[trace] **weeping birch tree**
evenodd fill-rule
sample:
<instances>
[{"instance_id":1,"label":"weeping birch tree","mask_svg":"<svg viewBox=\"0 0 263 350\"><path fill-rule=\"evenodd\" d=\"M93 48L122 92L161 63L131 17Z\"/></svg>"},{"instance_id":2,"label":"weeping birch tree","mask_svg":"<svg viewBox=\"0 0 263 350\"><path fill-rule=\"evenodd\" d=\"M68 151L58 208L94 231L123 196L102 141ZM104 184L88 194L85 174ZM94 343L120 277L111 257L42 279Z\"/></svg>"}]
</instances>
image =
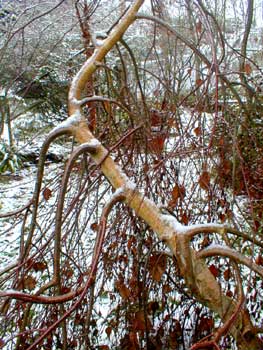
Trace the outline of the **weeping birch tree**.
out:
<instances>
[{"instance_id":1,"label":"weeping birch tree","mask_svg":"<svg viewBox=\"0 0 263 350\"><path fill-rule=\"evenodd\" d=\"M85 42L86 59L71 81L68 96L68 118L51 130L42 146L33 197L23 208L1 215L21 224L18 258L1 270L1 309L3 321L0 327L0 346L7 349L187 349L262 349L262 315L262 197L262 122L259 117L262 112L262 99L260 78L260 58L249 46L249 42L260 38L252 30L254 2L241 3L240 11L229 1L209 3L198 1L169 2L152 0L149 8L142 0L135 0L126 9L121 2L121 15L105 33L97 33L88 11L95 2L75 1L76 13ZM45 160L50 145L60 137L71 141L71 148L65 143L66 163L58 165L54 176L48 176ZM230 22L227 14L235 12L235 16ZM243 33L238 40L234 33Z\"/></svg>"}]
</instances>

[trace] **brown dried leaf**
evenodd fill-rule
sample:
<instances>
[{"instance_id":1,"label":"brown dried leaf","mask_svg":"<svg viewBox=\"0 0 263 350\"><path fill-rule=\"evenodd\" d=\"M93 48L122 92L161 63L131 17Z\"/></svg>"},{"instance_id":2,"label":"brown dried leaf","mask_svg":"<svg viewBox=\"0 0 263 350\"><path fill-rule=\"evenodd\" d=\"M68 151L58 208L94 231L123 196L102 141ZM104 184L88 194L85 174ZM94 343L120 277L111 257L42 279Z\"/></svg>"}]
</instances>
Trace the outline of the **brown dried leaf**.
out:
<instances>
[{"instance_id":1,"label":"brown dried leaf","mask_svg":"<svg viewBox=\"0 0 263 350\"><path fill-rule=\"evenodd\" d=\"M198 182L201 188L207 191L209 189L210 183L210 174L206 170L204 171L203 172L199 178Z\"/></svg>"},{"instance_id":2,"label":"brown dried leaf","mask_svg":"<svg viewBox=\"0 0 263 350\"><path fill-rule=\"evenodd\" d=\"M201 33L202 31L202 22L200 21L199 20L196 24L196 31L197 33Z\"/></svg>"},{"instance_id":3,"label":"brown dried leaf","mask_svg":"<svg viewBox=\"0 0 263 350\"><path fill-rule=\"evenodd\" d=\"M182 185L180 185L176 184L173 189L172 192L172 197L173 201L177 202L178 199L182 199L181 200L185 197L185 187Z\"/></svg>"},{"instance_id":4,"label":"brown dried leaf","mask_svg":"<svg viewBox=\"0 0 263 350\"><path fill-rule=\"evenodd\" d=\"M152 277L155 281L160 282L161 279L165 271L166 267L166 256L163 254L154 254L150 257L149 262L149 270Z\"/></svg>"},{"instance_id":5,"label":"brown dried leaf","mask_svg":"<svg viewBox=\"0 0 263 350\"><path fill-rule=\"evenodd\" d=\"M115 286L119 293L121 297L125 300L127 300L130 296L130 291L126 285L125 285L123 281L120 280L115 283Z\"/></svg>"},{"instance_id":6,"label":"brown dried leaf","mask_svg":"<svg viewBox=\"0 0 263 350\"><path fill-rule=\"evenodd\" d=\"M252 68L250 64L248 63L246 63L244 67L244 70L247 75L250 75L252 72Z\"/></svg>"},{"instance_id":7,"label":"brown dried leaf","mask_svg":"<svg viewBox=\"0 0 263 350\"><path fill-rule=\"evenodd\" d=\"M255 261L257 265L259 265L263 266L263 259L262 255L258 255Z\"/></svg>"},{"instance_id":8,"label":"brown dried leaf","mask_svg":"<svg viewBox=\"0 0 263 350\"><path fill-rule=\"evenodd\" d=\"M210 245L211 241L209 237L209 235L205 235L205 236L202 242L201 241L201 245L202 249Z\"/></svg>"},{"instance_id":9,"label":"brown dried leaf","mask_svg":"<svg viewBox=\"0 0 263 350\"><path fill-rule=\"evenodd\" d=\"M139 348L139 344L136 332L130 332L129 335L130 342L131 348L130 346L129 350L138 350Z\"/></svg>"},{"instance_id":10,"label":"brown dried leaf","mask_svg":"<svg viewBox=\"0 0 263 350\"><path fill-rule=\"evenodd\" d=\"M96 231L94 232L98 232L99 228L99 226L97 222L95 222L90 225L91 230Z\"/></svg>"},{"instance_id":11,"label":"brown dried leaf","mask_svg":"<svg viewBox=\"0 0 263 350\"><path fill-rule=\"evenodd\" d=\"M105 110L108 114L111 114L111 105L109 101L103 101L103 103Z\"/></svg>"},{"instance_id":12,"label":"brown dried leaf","mask_svg":"<svg viewBox=\"0 0 263 350\"><path fill-rule=\"evenodd\" d=\"M189 217L187 213L185 212L183 212L181 216L181 221L183 224L188 225L189 221Z\"/></svg>"},{"instance_id":13,"label":"brown dried leaf","mask_svg":"<svg viewBox=\"0 0 263 350\"><path fill-rule=\"evenodd\" d=\"M70 292L71 290L72 289L66 286L62 286L61 288L61 292L62 294L66 294Z\"/></svg>"},{"instance_id":14,"label":"brown dried leaf","mask_svg":"<svg viewBox=\"0 0 263 350\"><path fill-rule=\"evenodd\" d=\"M227 290L226 295L227 296L231 298L233 297L233 292L231 290Z\"/></svg>"},{"instance_id":15,"label":"brown dried leaf","mask_svg":"<svg viewBox=\"0 0 263 350\"><path fill-rule=\"evenodd\" d=\"M106 333L108 338L110 338L111 333L112 331L112 327L108 326L105 330L105 334Z\"/></svg>"},{"instance_id":16,"label":"brown dried leaf","mask_svg":"<svg viewBox=\"0 0 263 350\"><path fill-rule=\"evenodd\" d=\"M31 291L35 288L37 283L36 279L32 276L28 275L30 276L26 276L28 277L24 278L23 284L24 282L24 288L29 290Z\"/></svg>"},{"instance_id":17,"label":"brown dried leaf","mask_svg":"<svg viewBox=\"0 0 263 350\"><path fill-rule=\"evenodd\" d=\"M156 126L160 126L162 122L162 119L160 113L156 110L152 110L150 113L150 122L151 126L156 127Z\"/></svg>"},{"instance_id":18,"label":"brown dried leaf","mask_svg":"<svg viewBox=\"0 0 263 350\"><path fill-rule=\"evenodd\" d=\"M4 340L0 338L0 348L3 348L5 344Z\"/></svg>"},{"instance_id":19,"label":"brown dried leaf","mask_svg":"<svg viewBox=\"0 0 263 350\"><path fill-rule=\"evenodd\" d=\"M135 312L135 317L133 323L133 330L136 331L144 331L152 327L151 323L148 317L147 316L145 320L145 318L144 311L142 310Z\"/></svg>"},{"instance_id":20,"label":"brown dried leaf","mask_svg":"<svg viewBox=\"0 0 263 350\"><path fill-rule=\"evenodd\" d=\"M200 86L205 82L201 79L196 79L196 85L198 86Z\"/></svg>"},{"instance_id":21,"label":"brown dried leaf","mask_svg":"<svg viewBox=\"0 0 263 350\"><path fill-rule=\"evenodd\" d=\"M177 201L180 197L180 191L179 186L180 185L176 184L173 189L172 192L172 197L174 201Z\"/></svg>"},{"instance_id":22,"label":"brown dried leaf","mask_svg":"<svg viewBox=\"0 0 263 350\"><path fill-rule=\"evenodd\" d=\"M201 127L197 127L193 130L196 136L200 136L202 134L202 130Z\"/></svg>"},{"instance_id":23,"label":"brown dried leaf","mask_svg":"<svg viewBox=\"0 0 263 350\"><path fill-rule=\"evenodd\" d=\"M211 333L212 330L214 326L214 322L213 318L209 317L202 316L198 325L198 329L200 333L206 332Z\"/></svg>"},{"instance_id":24,"label":"brown dried leaf","mask_svg":"<svg viewBox=\"0 0 263 350\"><path fill-rule=\"evenodd\" d=\"M159 308L159 303L156 301L152 301L148 303L147 308L148 313L155 313Z\"/></svg>"},{"instance_id":25,"label":"brown dried leaf","mask_svg":"<svg viewBox=\"0 0 263 350\"><path fill-rule=\"evenodd\" d=\"M47 201L51 198L52 194L52 192L49 188L45 188L43 191L43 196L46 201Z\"/></svg>"},{"instance_id":26,"label":"brown dried leaf","mask_svg":"<svg viewBox=\"0 0 263 350\"><path fill-rule=\"evenodd\" d=\"M219 276L219 269L213 264L209 266L210 273L211 272L214 276L215 278Z\"/></svg>"},{"instance_id":27,"label":"brown dried leaf","mask_svg":"<svg viewBox=\"0 0 263 350\"><path fill-rule=\"evenodd\" d=\"M220 176L229 175L232 170L232 162L229 160L225 159L220 163L220 167L219 174Z\"/></svg>"},{"instance_id":28,"label":"brown dried leaf","mask_svg":"<svg viewBox=\"0 0 263 350\"><path fill-rule=\"evenodd\" d=\"M131 332L126 334L125 334L123 338L120 340L120 344L119 348L121 349L130 350L138 350L140 349L137 337L137 335L135 332Z\"/></svg>"},{"instance_id":29,"label":"brown dried leaf","mask_svg":"<svg viewBox=\"0 0 263 350\"><path fill-rule=\"evenodd\" d=\"M34 262L32 266L32 267L36 272L41 271L41 272L45 270L47 267L46 263L42 261L36 261L38 262Z\"/></svg>"},{"instance_id":30,"label":"brown dried leaf","mask_svg":"<svg viewBox=\"0 0 263 350\"><path fill-rule=\"evenodd\" d=\"M68 279L72 277L74 273L72 268L70 267L65 267L67 268L63 269L63 273L66 278Z\"/></svg>"},{"instance_id":31,"label":"brown dried leaf","mask_svg":"<svg viewBox=\"0 0 263 350\"><path fill-rule=\"evenodd\" d=\"M162 110L166 110L168 105L166 98L164 98L162 102L161 109Z\"/></svg>"},{"instance_id":32,"label":"brown dried leaf","mask_svg":"<svg viewBox=\"0 0 263 350\"><path fill-rule=\"evenodd\" d=\"M163 293L166 293L164 294L169 293L172 291L172 287L168 284L165 284L163 287Z\"/></svg>"},{"instance_id":33,"label":"brown dried leaf","mask_svg":"<svg viewBox=\"0 0 263 350\"><path fill-rule=\"evenodd\" d=\"M226 216L225 214L221 213L220 212L218 216L220 220L223 224L225 222L227 217Z\"/></svg>"},{"instance_id":34,"label":"brown dried leaf","mask_svg":"<svg viewBox=\"0 0 263 350\"><path fill-rule=\"evenodd\" d=\"M165 139L165 135L159 135L153 138L149 141L149 146L152 152L155 153L159 154L162 153L164 146Z\"/></svg>"},{"instance_id":35,"label":"brown dried leaf","mask_svg":"<svg viewBox=\"0 0 263 350\"><path fill-rule=\"evenodd\" d=\"M229 268L225 270L223 274L225 280L228 281L230 278L232 274L230 269Z\"/></svg>"}]
</instances>

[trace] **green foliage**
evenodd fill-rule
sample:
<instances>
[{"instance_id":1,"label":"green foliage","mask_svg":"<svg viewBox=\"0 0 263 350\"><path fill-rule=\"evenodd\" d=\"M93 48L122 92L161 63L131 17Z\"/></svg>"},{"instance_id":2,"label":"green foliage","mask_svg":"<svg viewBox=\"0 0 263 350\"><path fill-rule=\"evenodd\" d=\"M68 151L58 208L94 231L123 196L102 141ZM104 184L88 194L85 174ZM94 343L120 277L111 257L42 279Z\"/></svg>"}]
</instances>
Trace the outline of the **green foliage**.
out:
<instances>
[{"instance_id":1,"label":"green foliage","mask_svg":"<svg viewBox=\"0 0 263 350\"><path fill-rule=\"evenodd\" d=\"M7 171L14 172L21 168L22 166L22 161L21 157L10 148L6 143L2 142L0 144L0 173L3 173Z\"/></svg>"}]
</instances>

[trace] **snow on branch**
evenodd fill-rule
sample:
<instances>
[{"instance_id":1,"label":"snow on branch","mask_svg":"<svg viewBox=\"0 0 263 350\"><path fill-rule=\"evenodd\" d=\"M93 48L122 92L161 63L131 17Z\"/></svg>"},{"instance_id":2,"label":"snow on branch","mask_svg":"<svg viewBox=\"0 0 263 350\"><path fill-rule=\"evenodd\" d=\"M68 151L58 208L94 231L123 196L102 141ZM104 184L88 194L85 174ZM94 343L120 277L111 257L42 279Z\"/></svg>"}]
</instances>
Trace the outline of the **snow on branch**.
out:
<instances>
[{"instance_id":1,"label":"snow on branch","mask_svg":"<svg viewBox=\"0 0 263 350\"><path fill-rule=\"evenodd\" d=\"M68 129L73 127L79 125L79 124L83 118L82 117L80 110L77 109L72 115L58 125L51 131L52 133L58 130L63 129Z\"/></svg>"}]
</instances>

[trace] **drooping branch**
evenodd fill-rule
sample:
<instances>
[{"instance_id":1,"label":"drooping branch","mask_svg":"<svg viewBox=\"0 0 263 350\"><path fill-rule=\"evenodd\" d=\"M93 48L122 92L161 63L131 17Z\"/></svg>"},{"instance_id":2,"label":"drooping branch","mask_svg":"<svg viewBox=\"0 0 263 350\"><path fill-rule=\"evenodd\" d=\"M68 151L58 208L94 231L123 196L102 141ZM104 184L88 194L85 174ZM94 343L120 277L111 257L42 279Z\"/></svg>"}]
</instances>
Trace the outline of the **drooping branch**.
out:
<instances>
[{"instance_id":1,"label":"drooping branch","mask_svg":"<svg viewBox=\"0 0 263 350\"><path fill-rule=\"evenodd\" d=\"M87 290L93 282L95 277L96 272L99 258L101 250L105 235L107 219L114 205L124 200L125 198L123 191L120 190L115 192L108 202L105 206L102 213L99 226L100 228L97 237L94 249L93 257L90 271L89 276L85 284L78 288L74 291L69 292L62 295L53 296L39 295L32 295L27 293L21 292L14 290L7 290L0 292L0 297L5 297L12 298L26 302L41 304L60 304L72 300L80 295L80 299L77 300L67 313L67 315L59 320L58 324L66 318L75 310L82 300L86 294ZM87 150L87 145L81 145L78 149L74 154L75 158L84 151ZM89 147L90 150L94 151L94 147ZM50 286L54 285L53 281Z\"/></svg>"},{"instance_id":2,"label":"drooping branch","mask_svg":"<svg viewBox=\"0 0 263 350\"><path fill-rule=\"evenodd\" d=\"M29 252L31 245L34 232L36 226L36 222L37 214L38 210L39 198L42 182L44 170L44 166L47 152L51 143L57 138L63 135L71 135L71 120L67 120L67 123L62 124L59 128L55 128L48 136L45 141L41 149L39 159L37 174L35 186L32 200L33 210L32 214L31 223L28 236L20 258L21 260L25 259Z\"/></svg>"},{"instance_id":3,"label":"drooping branch","mask_svg":"<svg viewBox=\"0 0 263 350\"><path fill-rule=\"evenodd\" d=\"M69 159L63 176L62 181L61 188L59 194L57 208L55 223L55 228L54 251L54 281L58 288L59 293L60 295L60 279L61 275L60 266L61 242L62 215L66 193L68 181L70 177L71 171L77 158L79 157L79 155L87 152L91 153L95 153L100 142L96 143L89 142L91 143L81 144L73 153Z\"/></svg>"},{"instance_id":4,"label":"drooping branch","mask_svg":"<svg viewBox=\"0 0 263 350\"><path fill-rule=\"evenodd\" d=\"M66 312L41 334L41 336L37 338L33 344L28 347L28 350L34 350L38 344L49 334L55 329L65 320L69 317L72 313L81 303L86 295L88 290L93 283L95 279L99 261L99 258L101 253L106 231L107 218L111 211L113 206L124 199L123 193L120 191L114 195L106 205L103 210L100 222L100 227L95 244L92 261L90 269L88 278L84 286L81 290L80 296L77 300Z\"/></svg>"}]
</instances>

